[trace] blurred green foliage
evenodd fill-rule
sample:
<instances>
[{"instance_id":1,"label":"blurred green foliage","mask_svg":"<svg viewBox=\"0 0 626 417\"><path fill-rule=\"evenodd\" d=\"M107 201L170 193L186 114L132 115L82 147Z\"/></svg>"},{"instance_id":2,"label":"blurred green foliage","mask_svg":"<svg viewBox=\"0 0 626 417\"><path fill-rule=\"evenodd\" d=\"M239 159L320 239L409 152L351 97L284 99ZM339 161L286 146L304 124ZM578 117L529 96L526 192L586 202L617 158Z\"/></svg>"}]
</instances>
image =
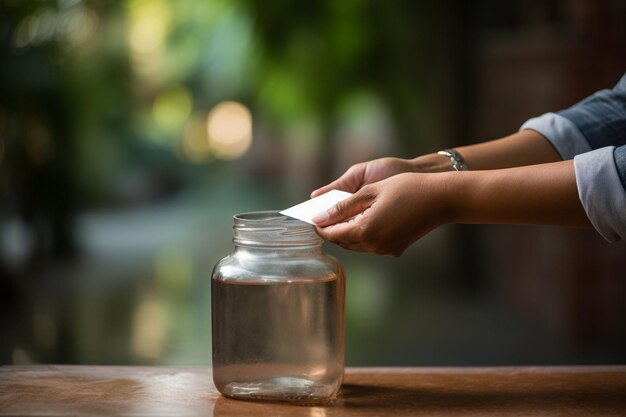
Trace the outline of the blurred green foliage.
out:
<instances>
[{"instance_id":1,"label":"blurred green foliage","mask_svg":"<svg viewBox=\"0 0 626 417\"><path fill-rule=\"evenodd\" d=\"M418 138L429 115L425 103L427 80L432 79L440 41L432 24L447 13L441 5L424 2L401 1L391 7L382 3L362 0L295 2L163 0L133 0L110 2L100 0L8 1L1 4L0 67L0 136L4 157L0 167L4 180L0 187L4 211L32 219L36 210L52 230L54 246L71 250L72 222L76 210L152 200L175 190L198 176L198 170L210 175L218 160L207 151L198 158L188 154L209 110L220 101L236 99L253 109L254 116L279 136L288 131L289 140L313 141L322 155L331 152L331 129L347 114L361 114L349 108L361 105L363 96L390 107L401 142ZM325 158L320 174L330 179L333 160Z\"/></svg>"},{"instance_id":2,"label":"blurred green foliage","mask_svg":"<svg viewBox=\"0 0 626 417\"><path fill-rule=\"evenodd\" d=\"M398 110L401 125L410 125L424 89L436 49L432 23L442 15L441 7L427 2L399 2L393 7L361 0L308 2L198 1L131 0L120 2L70 1L6 1L2 7L2 106L5 120L20 119L20 102L29 109L43 98L33 98L45 90L57 97L55 101L66 104L65 112L51 118L65 124L65 131L51 134L51 146L61 146L54 158L67 154L70 162L62 164L80 172L76 177L84 202L110 199L111 187L131 172L141 168L166 176L182 170L176 157L184 125L193 114L205 114L218 101L235 98L254 108L262 118L279 130L304 120L327 133L341 104L357 91L370 91ZM18 126L5 134L6 147L21 146L10 138L20 130ZM322 133L321 141L328 143L328 134Z\"/></svg>"},{"instance_id":3,"label":"blurred green foliage","mask_svg":"<svg viewBox=\"0 0 626 417\"><path fill-rule=\"evenodd\" d=\"M229 251L229 224L213 224L244 206L257 209L288 204L283 191L292 179L284 177L285 167L318 157L320 162L301 175L319 183L333 176L333 135L344 126L371 137L381 131L388 142L385 115L390 113L400 143L414 143L430 113L424 110L429 82L437 71L441 39L432 22L446 18L452 9L428 2L400 1L392 5L365 0L293 2L285 1L167 0L6 0L0 4L0 230L2 237L0 264L5 310L17 312L19 320L2 326L7 329L7 345L0 345L0 357L16 360L90 361L124 357L124 343L102 353L98 347L108 337L128 341L133 349L154 358L162 356L164 344L196 337L191 351L170 353L170 360L205 360L206 328L198 318L206 313L206 282L201 280L214 262ZM256 139L270 137L249 151L259 166L221 160L221 154L207 146L207 118L217 105L231 99L246 105L254 117ZM355 301L349 309L359 321L378 286L364 283L354 288ZM59 291L39 282L62 272L57 260L74 255ZM194 186L195 191L181 201L174 198ZM185 238L171 225L183 227ZM197 230L212 230L206 237ZM147 271L135 276L135 269Z\"/></svg>"},{"instance_id":4,"label":"blurred green foliage","mask_svg":"<svg viewBox=\"0 0 626 417\"><path fill-rule=\"evenodd\" d=\"M572 80L593 80L591 68L605 68L586 58L601 49L588 40L597 35L610 58L623 25L595 25L595 17L620 19L626 9L614 2L583 1L580 10L567 0L541 0L530 2L467 1L285 0L4 0L0 2L0 332L0 362L209 364L210 358L210 269L231 248L231 217L235 212L281 208L292 204L354 162L383 155L408 156L486 138L475 137L478 123L511 128L547 102L546 80L561 80L554 97L571 97ZM577 256L577 241L565 235L512 231L450 227L439 229L415 244L407 255L394 260L349 252L327 244L327 250L343 261L347 271L347 353L349 365L557 363L623 360L623 323L607 325L604 337L588 336L598 346L586 351L570 339L569 329L551 328L550 320L565 325L576 305L568 296L581 289L553 271ZM234 153L211 145L208 126L219 108L230 125L246 125L234 133L244 139ZM597 305L614 306L621 292L608 289ZM586 63L580 77L568 78L577 59ZM525 253L533 246L541 263L530 265ZM617 261L604 277L623 277ZM552 282L563 282L565 291L553 290ZM528 92L515 88L518 76ZM619 59L598 60L618 67ZM603 246L595 251L611 257Z\"/></svg>"}]
</instances>

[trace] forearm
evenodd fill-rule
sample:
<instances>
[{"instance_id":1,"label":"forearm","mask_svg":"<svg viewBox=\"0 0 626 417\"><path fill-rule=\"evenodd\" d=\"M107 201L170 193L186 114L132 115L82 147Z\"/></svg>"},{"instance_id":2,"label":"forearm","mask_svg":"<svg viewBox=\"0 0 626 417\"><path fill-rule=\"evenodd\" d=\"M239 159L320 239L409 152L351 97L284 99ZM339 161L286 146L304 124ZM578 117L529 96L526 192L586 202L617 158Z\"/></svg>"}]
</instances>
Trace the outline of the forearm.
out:
<instances>
[{"instance_id":1,"label":"forearm","mask_svg":"<svg viewBox=\"0 0 626 417\"><path fill-rule=\"evenodd\" d=\"M549 224L553 225L591 227L590 223L579 199L573 160L529 166L496 170L431 173L401 173L363 187L349 197L315 218L316 230L325 239L338 244L347 249L398 256L411 244L439 226L452 223Z\"/></svg>"},{"instance_id":2,"label":"forearm","mask_svg":"<svg viewBox=\"0 0 626 417\"><path fill-rule=\"evenodd\" d=\"M524 130L503 138L477 144L455 148L464 158L470 170L491 170L523 166L560 161L561 159L557 151L548 140L538 133L532 130ZM450 161L447 157L434 153L417 157L411 161L416 172L443 172L452 170Z\"/></svg>"},{"instance_id":3,"label":"forearm","mask_svg":"<svg viewBox=\"0 0 626 417\"><path fill-rule=\"evenodd\" d=\"M517 167L561 161L560 155L550 142L540 134L532 130L524 130L503 138L487 142L455 148L464 158L470 170L490 170Z\"/></svg>"},{"instance_id":4,"label":"forearm","mask_svg":"<svg viewBox=\"0 0 626 417\"><path fill-rule=\"evenodd\" d=\"M447 184L451 217L452 223L495 223L518 224L545 224L567 226L592 227L579 199L573 161L558 162L506 169L483 171L454 172L445 174Z\"/></svg>"}]
</instances>

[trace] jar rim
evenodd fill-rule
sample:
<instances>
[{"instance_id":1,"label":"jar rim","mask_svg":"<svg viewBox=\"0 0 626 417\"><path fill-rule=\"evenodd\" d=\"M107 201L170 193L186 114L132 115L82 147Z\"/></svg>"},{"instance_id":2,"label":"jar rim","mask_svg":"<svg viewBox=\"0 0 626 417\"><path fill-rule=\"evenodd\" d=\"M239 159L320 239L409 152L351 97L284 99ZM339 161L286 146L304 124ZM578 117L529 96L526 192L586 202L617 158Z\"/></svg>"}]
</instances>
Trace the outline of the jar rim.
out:
<instances>
[{"instance_id":1,"label":"jar rim","mask_svg":"<svg viewBox=\"0 0 626 417\"><path fill-rule=\"evenodd\" d=\"M268 210L266 211L256 211L240 213L233 216L234 222L234 237L233 241L236 245L245 246L318 246L324 241L315 231L314 227L307 223L291 217L281 214L276 210Z\"/></svg>"},{"instance_id":2,"label":"jar rim","mask_svg":"<svg viewBox=\"0 0 626 417\"><path fill-rule=\"evenodd\" d=\"M233 218L235 221L258 222L258 223L271 221L286 220L291 219L291 218L280 213L276 210L267 210L263 211L254 211L239 213L234 215Z\"/></svg>"}]
</instances>

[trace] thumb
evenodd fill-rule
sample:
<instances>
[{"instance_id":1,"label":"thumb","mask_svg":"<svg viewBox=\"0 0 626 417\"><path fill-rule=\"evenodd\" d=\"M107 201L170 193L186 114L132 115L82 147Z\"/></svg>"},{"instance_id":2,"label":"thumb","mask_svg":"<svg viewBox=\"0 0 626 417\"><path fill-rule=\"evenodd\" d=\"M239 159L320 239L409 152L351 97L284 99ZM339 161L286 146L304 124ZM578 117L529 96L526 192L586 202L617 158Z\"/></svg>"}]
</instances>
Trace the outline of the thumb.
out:
<instances>
[{"instance_id":1,"label":"thumb","mask_svg":"<svg viewBox=\"0 0 626 417\"><path fill-rule=\"evenodd\" d=\"M318 226L323 227L342 222L355 216L370 207L375 195L364 188L358 192L345 200L339 202L334 206L327 210L318 214L311 219Z\"/></svg>"}]
</instances>

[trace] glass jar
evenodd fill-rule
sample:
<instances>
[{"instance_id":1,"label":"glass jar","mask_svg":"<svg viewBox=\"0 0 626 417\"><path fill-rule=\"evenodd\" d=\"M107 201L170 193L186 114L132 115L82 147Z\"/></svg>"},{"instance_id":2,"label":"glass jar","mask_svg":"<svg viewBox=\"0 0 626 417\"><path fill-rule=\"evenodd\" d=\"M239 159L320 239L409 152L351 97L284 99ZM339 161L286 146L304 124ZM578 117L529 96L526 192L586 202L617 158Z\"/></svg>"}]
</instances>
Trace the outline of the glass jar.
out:
<instances>
[{"instance_id":1,"label":"glass jar","mask_svg":"<svg viewBox=\"0 0 626 417\"><path fill-rule=\"evenodd\" d=\"M244 213L234 216L234 252L218 262L213 271L212 288L213 377L217 389L225 396L243 399L313 402L331 400L336 397L342 383L345 360L345 278L343 266L336 259L322 252L323 241L309 224L282 215L274 211Z\"/></svg>"}]
</instances>

